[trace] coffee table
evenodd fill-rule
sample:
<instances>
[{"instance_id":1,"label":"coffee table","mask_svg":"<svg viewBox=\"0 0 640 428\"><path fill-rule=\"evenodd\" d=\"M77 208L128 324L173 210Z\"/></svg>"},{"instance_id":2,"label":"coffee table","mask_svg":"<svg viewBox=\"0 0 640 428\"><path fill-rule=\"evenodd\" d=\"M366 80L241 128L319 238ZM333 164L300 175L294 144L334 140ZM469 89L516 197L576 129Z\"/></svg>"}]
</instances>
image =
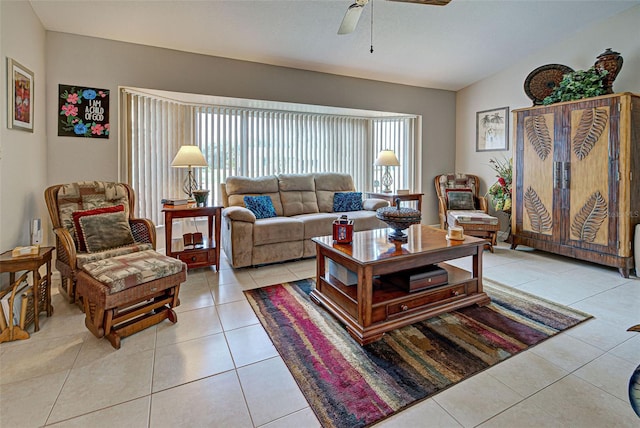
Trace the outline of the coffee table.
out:
<instances>
[{"instance_id":1,"label":"coffee table","mask_svg":"<svg viewBox=\"0 0 640 428\"><path fill-rule=\"evenodd\" d=\"M362 345L379 340L385 332L456 309L474 304L485 305L491 301L483 290L482 279L482 256L485 240L465 235L464 241L447 241L445 231L424 225L413 225L407 231L408 243L390 242L387 237L390 229L379 229L354 233L352 244L335 244L331 236L314 237L317 253L317 275L316 287L311 293L312 300L323 306L343 323L352 337ZM448 283L421 291L408 292L380 279L380 275L389 274L433 264L437 264L448 271ZM328 260L353 272L357 277L357 284L349 286L329 273ZM444 261L460 258L472 255L472 272L447 265Z\"/></svg>"}]
</instances>

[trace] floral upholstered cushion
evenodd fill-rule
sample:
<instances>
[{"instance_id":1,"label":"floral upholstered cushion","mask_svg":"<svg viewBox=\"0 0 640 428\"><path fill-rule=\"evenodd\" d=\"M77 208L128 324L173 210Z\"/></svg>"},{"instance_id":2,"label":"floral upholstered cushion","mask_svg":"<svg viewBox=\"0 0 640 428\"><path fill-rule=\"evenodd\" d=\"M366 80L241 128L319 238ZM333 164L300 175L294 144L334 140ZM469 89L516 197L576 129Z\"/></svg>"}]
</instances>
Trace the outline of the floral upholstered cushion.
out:
<instances>
[{"instance_id":1,"label":"floral upholstered cushion","mask_svg":"<svg viewBox=\"0 0 640 428\"><path fill-rule=\"evenodd\" d=\"M333 212L341 212L358 211L363 209L362 194L361 192L335 192L334 197Z\"/></svg>"},{"instance_id":2,"label":"floral upholstered cushion","mask_svg":"<svg viewBox=\"0 0 640 428\"><path fill-rule=\"evenodd\" d=\"M111 249L100 252L88 253L77 253L76 258L76 265L80 270L86 264L113 257L144 251L151 250L153 249L152 244L146 243L135 243L130 245Z\"/></svg>"},{"instance_id":3,"label":"floral upholstered cushion","mask_svg":"<svg viewBox=\"0 0 640 428\"><path fill-rule=\"evenodd\" d=\"M244 201L246 208L250 210L255 215L256 219L261 219L275 217L277 216L273 203L270 197L265 195L259 196L245 196Z\"/></svg>"},{"instance_id":4,"label":"floral upholstered cushion","mask_svg":"<svg viewBox=\"0 0 640 428\"><path fill-rule=\"evenodd\" d=\"M499 223L499 219L495 217L491 216L487 214L483 211L448 211L447 216L448 216L447 221L450 226L454 225L475 224L483 224L496 225Z\"/></svg>"},{"instance_id":5,"label":"floral upholstered cushion","mask_svg":"<svg viewBox=\"0 0 640 428\"><path fill-rule=\"evenodd\" d=\"M83 266L83 270L92 277L109 288L111 294L116 293L139 284L166 277L181 272L185 266L183 262L177 259L165 256L153 250L149 250L110 258L86 264Z\"/></svg>"}]
</instances>

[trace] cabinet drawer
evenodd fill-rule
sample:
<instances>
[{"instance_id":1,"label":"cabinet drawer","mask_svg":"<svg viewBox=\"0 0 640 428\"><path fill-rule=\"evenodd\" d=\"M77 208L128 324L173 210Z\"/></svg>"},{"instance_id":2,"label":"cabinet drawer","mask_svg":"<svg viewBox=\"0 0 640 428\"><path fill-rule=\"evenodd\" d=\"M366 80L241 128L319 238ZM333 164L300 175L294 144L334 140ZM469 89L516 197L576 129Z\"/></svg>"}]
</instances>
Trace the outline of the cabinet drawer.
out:
<instances>
[{"instance_id":1,"label":"cabinet drawer","mask_svg":"<svg viewBox=\"0 0 640 428\"><path fill-rule=\"evenodd\" d=\"M178 259L186 263L189 267L198 266L207 266L216 263L215 250L208 250L207 249L200 251L195 251L181 252L176 255Z\"/></svg>"},{"instance_id":2,"label":"cabinet drawer","mask_svg":"<svg viewBox=\"0 0 640 428\"><path fill-rule=\"evenodd\" d=\"M392 303L387 305L387 317L392 317L411 311L419 310L444 301L464 297L466 294L466 288L465 284L460 284L416 296L413 298L404 300L404 301Z\"/></svg>"}]
</instances>

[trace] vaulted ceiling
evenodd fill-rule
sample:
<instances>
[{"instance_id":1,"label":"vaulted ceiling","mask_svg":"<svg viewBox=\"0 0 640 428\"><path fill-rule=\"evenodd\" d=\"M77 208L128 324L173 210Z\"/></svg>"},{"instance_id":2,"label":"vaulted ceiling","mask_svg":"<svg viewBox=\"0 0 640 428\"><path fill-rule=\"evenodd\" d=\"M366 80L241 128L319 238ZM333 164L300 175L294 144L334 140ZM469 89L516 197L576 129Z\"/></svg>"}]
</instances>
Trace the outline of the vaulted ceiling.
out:
<instances>
[{"instance_id":1,"label":"vaulted ceiling","mask_svg":"<svg viewBox=\"0 0 640 428\"><path fill-rule=\"evenodd\" d=\"M432 6L381 0L371 0L365 7L357 27L352 34L338 35L337 31L351 0L122 0L29 0L46 30L76 34L295 68L439 89L458 90L514 64L529 55L572 35L597 22L640 4L640 0L601 0L593 1L571 0L452 0L448 6ZM594 46L594 57L608 46ZM81 55L99 55L99 52L85 52Z\"/></svg>"}]
</instances>

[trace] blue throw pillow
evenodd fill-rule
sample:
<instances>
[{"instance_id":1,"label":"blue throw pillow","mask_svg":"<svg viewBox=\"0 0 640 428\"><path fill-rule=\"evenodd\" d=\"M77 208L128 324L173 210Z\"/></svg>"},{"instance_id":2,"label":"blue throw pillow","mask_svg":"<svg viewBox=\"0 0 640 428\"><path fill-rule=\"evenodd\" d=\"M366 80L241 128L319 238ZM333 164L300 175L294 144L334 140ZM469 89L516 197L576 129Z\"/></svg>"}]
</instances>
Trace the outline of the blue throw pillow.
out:
<instances>
[{"instance_id":1,"label":"blue throw pillow","mask_svg":"<svg viewBox=\"0 0 640 428\"><path fill-rule=\"evenodd\" d=\"M362 192L336 192L334 195L333 212L340 212L357 211L363 209L362 196Z\"/></svg>"},{"instance_id":2,"label":"blue throw pillow","mask_svg":"<svg viewBox=\"0 0 640 428\"><path fill-rule=\"evenodd\" d=\"M247 196L243 197L246 208L253 212L257 219L261 219L275 217L277 216L271 198L268 196L264 195L262 196Z\"/></svg>"}]
</instances>

